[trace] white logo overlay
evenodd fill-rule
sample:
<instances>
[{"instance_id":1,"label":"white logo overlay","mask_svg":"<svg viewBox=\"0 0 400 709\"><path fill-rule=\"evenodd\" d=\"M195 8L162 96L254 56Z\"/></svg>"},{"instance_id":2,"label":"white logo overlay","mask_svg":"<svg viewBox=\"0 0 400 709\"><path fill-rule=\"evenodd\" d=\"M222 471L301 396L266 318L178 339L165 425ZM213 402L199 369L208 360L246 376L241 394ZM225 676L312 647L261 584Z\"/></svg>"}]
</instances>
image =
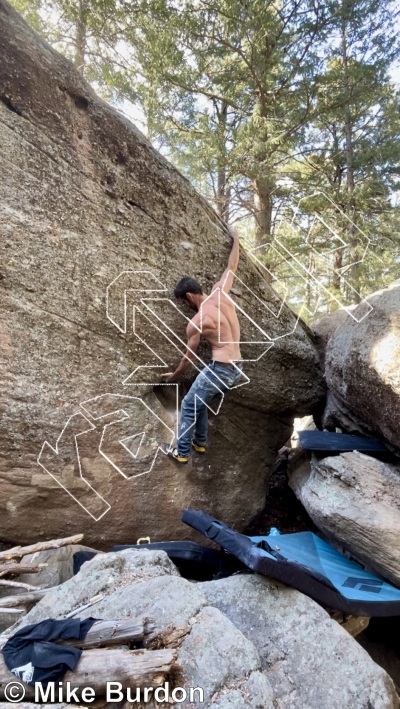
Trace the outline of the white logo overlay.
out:
<instances>
[{"instance_id":1,"label":"white logo overlay","mask_svg":"<svg viewBox=\"0 0 400 709\"><path fill-rule=\"evenodd\" d=\"M27 683L31 681L33 677L34 671L34 665L30 662L22 666L16 667L11 669L11 672L21 679Z\"/></svg>"},{"instance_id":2,"label":"white logo overlay","mask_svg":"<svg viewBox=\"0 0 400 709\"><path fill-rule=\"evenodd\" d=\"M144 270L124 270L109 283L106 292L106 316L119 333L132 335L138 349L147 352L147 364L138 366L121 381L124 393L106 392L80 402L78 410L69 417L56 441L43 443L37 462L93 520L98 521L110 510L110 504L98 491L104 465L110 466L127 481L151 474L159 454L166 454L162 447L178 438L179 406L179 385L175 383L160 383L160 374L169 370L168 363L184 355L187 345L181 335L188 320L168 295L169 289L153 272ZM331 288L322 268L317 269L315 264L325 263L346 286L347 293L355 290L343 279L350 268L367 257L370 240L323 192L301 199L290 220L281 220L272 241L246 250L261 272L267 272L275 296L264 299L234 273L234 286L229 293L224 291L224 283L218 290L218 311L224 297L234 303L248 337L238 342L246 352L241 362L258 363L278 341L295 333L303 311L313 315L324 303L333 302L344 310L359 323L373 310L372 305L358 294L359 305L355 308L342 303L336 290ZM289 288L266 265L265 253L283 263L298 282L303 282L313 294L313 309L309 302L301 304L297 316L288 315ZM302 208L303 202L314 198L326 201L332 216L332 223ZM357 260L349 261L350 246L337 231L336 222L352 227L353 240L356 233L358 247ZM212 383L218 397L210 404L197 397L215 416L219 413L225 397L216 378ZM94 449L98 454L96 465L87 470L83 461L90 457L84 453ZM192 352L194 369L200 373L207 365L196 352ZM290 235L300 236L300 247L290 250ZM244 372L234 389L250 384L249 377ZM155 390L168 401L168 413L157 396L148 396ZM237 291L241 293L240 302L234 297ZM202 330L202 314L200 310L200 334ZM134 421L142 422L138 428Z\"/></svg>"}]
</instances>

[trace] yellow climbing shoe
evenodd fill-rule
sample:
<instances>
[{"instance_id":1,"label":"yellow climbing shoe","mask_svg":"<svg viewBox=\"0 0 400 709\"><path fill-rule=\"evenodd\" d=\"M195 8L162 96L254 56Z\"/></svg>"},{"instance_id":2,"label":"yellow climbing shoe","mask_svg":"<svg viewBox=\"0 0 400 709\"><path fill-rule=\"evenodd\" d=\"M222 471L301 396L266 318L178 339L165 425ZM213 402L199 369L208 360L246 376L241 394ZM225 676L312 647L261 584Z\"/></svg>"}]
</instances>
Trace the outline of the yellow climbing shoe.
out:
<instances>
[{"instance_id":1,"label":"yellow climbing shoe","mask_svg":"<svg viewBox=\"0 0 400 709\"><path fill-rule=\"evenodd\" d=\"M178 450L177 448L174 448L170 446L162 446L163 452L170 458L176 461L177 463L181 464L185 464L189 461L189 456L183 456L179 455Z\"/></svg>"},{"instance_id":2,"label":"yellow climbing shoe","mask_svg":"<svg viewBox=\"0 0 400 709\"><path fill-rule=\"evenodd\" d=\"M206 447L202 445L200 445L194 441L192 442L192 446L197 453L204 454L206 451Z\"/></svg>"}]
</instances>

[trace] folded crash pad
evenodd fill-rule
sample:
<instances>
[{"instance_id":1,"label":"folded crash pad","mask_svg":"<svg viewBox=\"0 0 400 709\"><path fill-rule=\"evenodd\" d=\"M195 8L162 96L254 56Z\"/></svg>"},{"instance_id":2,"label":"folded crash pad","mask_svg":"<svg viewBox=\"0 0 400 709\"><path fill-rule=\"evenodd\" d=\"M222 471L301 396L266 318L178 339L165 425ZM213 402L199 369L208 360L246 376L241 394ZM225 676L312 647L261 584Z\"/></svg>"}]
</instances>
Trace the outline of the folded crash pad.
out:
<instances>
[{"instance_id":1,"label":"folded crash pad","mask_svg":"<svg viewBox=\"0 0 400 709\"><path fill-rule=\"evenodd\" d=\"M182 576L189 579L196 580L210 580L214 578L222 578L230 575L239 569L243 568L243 564L236 558L228 555L224 552L189 541L174 541L170 542L161 542L145 543L133 545L117 545L111 548L112 552L128 549L141 550L149 549L165 551L178 568Z\"/></svg>"},{"instance_id":2,"label":"folded crash pad","mask_svg":"<svg viewBox=\"0 0 400 709\"><path fill-rule=\"evenodd\" d=\"M367 571L358 563L348 558L312 532L307 532L249 537L237 532L223 523L200 511L184 510L181 520L218 544L226 551L234 555L251 570L278 580L302 592L322 604L349 614L371 616L389 616L400 615L400 590L374 574Z\"/></svg>"},{"instance_id":3,"label":"folded crash pad","mask_svg":"<svg viewBox=\"0 0 400 709\"><path fill-rule=\"evenodd\" d=\"M336 433L326 431L310 430L298 431L300 445L304 450L342 452L359 451L367 453L389 453L388 449L381 443L373 439L348 434Z\"/></svg>"}]
</instances>

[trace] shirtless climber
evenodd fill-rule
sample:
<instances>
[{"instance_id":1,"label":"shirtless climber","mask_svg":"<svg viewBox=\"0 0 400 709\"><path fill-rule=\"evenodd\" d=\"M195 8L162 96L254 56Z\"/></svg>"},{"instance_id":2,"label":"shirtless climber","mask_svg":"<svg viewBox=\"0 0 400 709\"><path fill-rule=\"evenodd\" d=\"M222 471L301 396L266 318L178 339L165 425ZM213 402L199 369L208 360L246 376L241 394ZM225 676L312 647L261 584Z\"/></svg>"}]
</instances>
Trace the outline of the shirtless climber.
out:
<instances>
[{"instance_id":1,"label":"shirtless climber","mask_svg":"<svg viewBox=\"0 0 400 709\"><path fill-rule=\"evenodd\" d=\"M200 372L182 401L180 424L177 447L166 449L167 455L180 464L188 463L192 447L197 453L205 453L208 427L208 411L206 406L217 394L226 392L230 388L236 385L242 375L242 364L233 364L242 360L239 346L240 338L240 328L234 303L223 294L231 289L239 258L239 234L234 230L230 230L233 243L227 267L221 278L213 287L209 295L203 293L201 286L195 279L187 277L181 279L175 287L174 296L181 303L187 305L197 313L189 322L187 328L187 351L175 371L162 375L167 382L176 382L196 358L195 354L200 344L201 334L212 346L212 361Z\"/></svg>"}]
</instances>

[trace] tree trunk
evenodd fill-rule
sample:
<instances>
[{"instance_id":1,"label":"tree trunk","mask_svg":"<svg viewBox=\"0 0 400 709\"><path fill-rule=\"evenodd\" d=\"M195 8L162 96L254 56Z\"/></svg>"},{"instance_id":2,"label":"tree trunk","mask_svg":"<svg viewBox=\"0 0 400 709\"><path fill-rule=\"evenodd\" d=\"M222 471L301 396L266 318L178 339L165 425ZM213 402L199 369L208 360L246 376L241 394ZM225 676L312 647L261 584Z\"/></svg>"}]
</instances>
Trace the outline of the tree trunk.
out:
<instances>
[{"instance_id":1,"label":"tree trunk","mask_svg":"<svg viewBox=\"0 0 400 709\"><path fill-rule=\"evenodd\" d=\"M332 287L335 293L335 296L338 297L341 291L341 275L339 271L343 265L343 249L337 249L334 254L333 268L332 281Z\"/></svg>"},{"instance_id":2,"label":"tree trunk","mask_svg":"<svg viewBox=\"0 0 400 709\"><path fill-rule=\"evenodd\" d=\"M75 52L74 65L76 69L82 73L84 72L85 61L87 45L87 22L88 12L86 4L86 0L79 0L78 5L78 13L76 26L75 45Z\"/></svg>"},{"instance_id":3,"label":"tree trunk","mask_svg":"<svg viewBox=\"0 0 400 709\"><path fill-rule=\"evenodd\" d=\"M272 209L273 205L272 196L272 190L270 182L262 178L257 178L254 182L255 191L254 194L254 200L256 227L256 245L259 246L271 242L272 220ZM266 251L267 260L270 260L270 256Z\"/></svg>"},{"instance_id":4,"label":"tree trunk","mask_svg":"<svg viewBox=\"0 0 400 709\"><path fill-rule=\"evenodd\" d=\"M344 127L345 137L346 181L346 187L348 198L347 216L352 221L348 228L349 242L349 257L351 262L358 260L358 241L354 221L356 214L354 193L355 189L354 168L353 133L353 128L350 104L349 63L349 59L347 41L347 25L345 13L345 1L342 5L341 41L343 70L343 87L345 103ZM350 283L353 288L351 299L354 304L360 303L359 287L360 288L359 275L359 264L355 264L350 270Z\"/></svg>"},{"instance_id":5,"label":"tree trunk","mask_svg":"<svg viewBox=\"0 0 400 709\"><path fill-rule=\"evenodd\" d=\"M227 182L226 170L224 166L218 169L217 182L217 210L221 217L225 222L229 222L230 208L230 188Z\"/></svg>"},{"instance_id":6,"label":"tree trunk","mask_svg":"<svg viewBox=\"0 0 400 709\"><path fill-rule=\"evenodd\" d=\"M342 279L340 270L343 266L343 250L341 248L334 252L332 282L332 287L337 297L341 296L342 284ZM335 186L335 203L340 204L340 197L342 186L343 165L339 162L336 166L335 174L333 182ZM339 155L339 142L336 127L334 127L333 130L334 148L333 153L334 156ZM344 229L344 224L340 226Z\"/></svg>"},{"instance_id":7,"label":"tree trunk","mask_svg":"<svg viewBox=\"0 0 400 709\"><path fill-rule=\"evenodd\" d=\"M217 210L221 217L225 222L229 222L230 208L230 203L231 191L227 175L227 158L226 151L227 129L228 105L224 102L220 105L214 101L215 111L218 119L218 123L221 133L221 153L218 160L217 185Z\"/></svg>"}]
</instances>

